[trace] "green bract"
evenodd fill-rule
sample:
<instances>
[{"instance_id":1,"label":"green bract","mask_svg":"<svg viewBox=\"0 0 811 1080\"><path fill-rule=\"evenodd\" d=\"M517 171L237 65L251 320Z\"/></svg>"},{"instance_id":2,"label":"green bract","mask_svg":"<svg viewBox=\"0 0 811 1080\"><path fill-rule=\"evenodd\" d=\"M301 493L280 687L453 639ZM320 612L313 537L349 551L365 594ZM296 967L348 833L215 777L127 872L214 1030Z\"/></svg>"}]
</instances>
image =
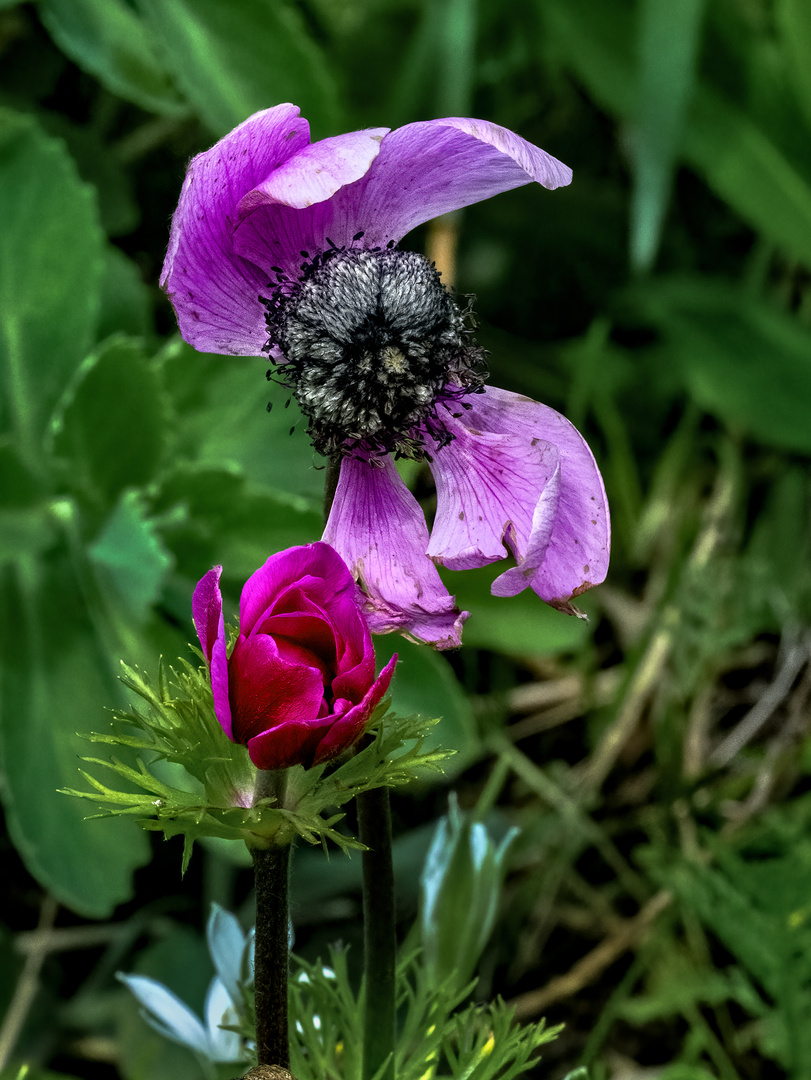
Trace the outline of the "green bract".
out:
<instances>
[{"instance_id":1,"label":"green bract","mask_svg":"<svg viewBox=\"0 0 811 1080\"><path fill-rule=\"evenodd\" d=\"M165 837L184 835L183 871L188 865L194 840L204 837L244 840L250 848L290 844L297 835L309 843L332 841L343 850L362 847L358 839L335 828L345 815L338 809L361 792L372 788L405 784L427 769L436 769L453 751L422 751L422 740L437 721L416 716L398 717L388 712L389 701L382 702L367 725L367 745L338 765L327 763L307 769L300 765L287 769L284 799L260 798L252 806L257 773L244 747L228 741L215 715L207 670L184 661L178 671L160 662L156 686L146 674L123 664L122 682L147 704L113 713L112 732L88 734L88 740L137 751L135 767L117 759L83 758L87 763L106 767L118 776L118 786L110 787L85 770L80 771L93 790L62 789L64 793L98 802L103 811L98 816L133 815L144 829L163 832Z\"/></svg>"}]
</instances>

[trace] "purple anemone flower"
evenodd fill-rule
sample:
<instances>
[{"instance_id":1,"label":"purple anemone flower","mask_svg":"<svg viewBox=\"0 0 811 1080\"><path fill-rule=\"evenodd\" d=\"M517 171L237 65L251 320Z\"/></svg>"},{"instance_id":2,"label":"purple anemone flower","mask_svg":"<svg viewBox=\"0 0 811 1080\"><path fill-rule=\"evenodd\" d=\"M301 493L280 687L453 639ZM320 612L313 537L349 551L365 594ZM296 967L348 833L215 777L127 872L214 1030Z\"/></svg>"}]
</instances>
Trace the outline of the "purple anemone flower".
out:
<instances>
[{"instance_id":1,"label":"purple anemone flower","mask_svg":"<svg viewBox=\"0 0 811 1080\"><path fill-rule=\"evenodd\" d=\"M369 626L376 633L396 631L439 648L459 646L466 613L459 611L438 575L437 564L453 570L474 568L513 556L516 562L493 582L493 594L510 597L529 586L552 607L579 615L571 600L605 578L609 554L609 516L602 479L586 442L565 418L547 406L484 383L484 352L473 339L468 310L459 306L427 258L395 247L409 230L437 216L533 181L551 190L571 182L570 169L503 127L477 119L449 118L409 124L398 129L371 128L310 143L308 123L290 103L255 114L190 163L174 220L162 280L186 341L202 351L270 357L274 378L290 388L305 415L313 447L341 465L335 495L323 539L340 553L363 589ZM428 462L437 486L437 508L430 535L422 510L399 476L394 458L409 457Z\"/></svg>"}]
</instances>

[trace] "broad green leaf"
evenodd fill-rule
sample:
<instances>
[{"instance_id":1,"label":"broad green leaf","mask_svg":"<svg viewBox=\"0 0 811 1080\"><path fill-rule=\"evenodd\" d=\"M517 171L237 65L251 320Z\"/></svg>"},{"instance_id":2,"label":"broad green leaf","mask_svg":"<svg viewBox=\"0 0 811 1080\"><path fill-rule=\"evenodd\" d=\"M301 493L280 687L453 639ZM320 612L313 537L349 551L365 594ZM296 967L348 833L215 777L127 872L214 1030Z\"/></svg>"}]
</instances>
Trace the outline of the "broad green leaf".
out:
<instances>
[{"instance_id":1,"label":"broad green leaf","mask_svg":"<svg viewBox=\"0 0 811 1080\"><path fill-rule=\"evenodd\" d=\"M188 106L182 101L161 64L143 22L125 0L38 0L39 13L46 28L58 46L84 70L95 76L109 91L150 111L170 116L182 116L188 112Z\"/></svg>"},{"instance_id":2,"label":"broad green leaf","mask_svg":"<svg viewBox=\"0 0 811 1080\"><path fill-rule=\"evenodd\" d=\"M225 356L199 353L181 341L175 341L165 351L163 363L164 378L176 412L175 435L179 451L195 462L217 468L236 466L249 481L312 500L319 510L323 499L325 461L312 450L306 432L307 425L288 389L266 381L267 362L261 358Z\"/></svg>"},{"instance_id":3,"label":"broad green leaf","mask_svg":"<svg viewBox=\"0 0 811 1080\"><path fill-rule=\"evenodd\" d=\"M124 494L87 551L103 592L110 590L125 619L141 625L147 621L153 604L159 599L165 575L171 564L171 559L157 533L154 525L146 515L141 498L138 493L131 491Z\"/></svg>"},{"instance_id":4,"label":"broad green leaf","mask_svg":"<svg viewBox=\"0 0 811 1080\"><path fill-rule=\"evenodd\" d=\"M674 360L678 363L698 404L733 428L777 448L811 454L811 424L808 417L811 398L811 333L784 313L726 284L706 279L662 281L636 293L643 307L668 336Z\"/></svg>"},{"instance_id":5,"label":"broad green leaf","mask_svg":"<svg viewBox=\"0 0 811 1080\"><path fill-rule=\"evenodd\" d=\"M426 751L441 748L455 750L455 755L442 763L442 772L450 776L457 775L479 755L481 750L470 702L461 687L447 661L423 645L418 645L393 634L374 638L378 667L384 665L394 653L399 654L392 687L392 708L399 716L420 715L428 719L442 718L425 739L424 747Z\"/></svg>"},{"instance_id":6,"label":"broad green leaf","mask_svg":"<svg viewBox=\"0 0 811 1080\"><path fill-rule=\"evenodd\" d=\"M181 465L166 476L153 496L152 513L161 519L161 534L176 559L178 574L195 581L213 565L223 564L227 583L232 584L237 596L245 580L275 552L299 544L309 543L319 539L323 528L321 515L301 499L248 485L241 474L232 470L207 466ZM182 617L187 619L191 594L182 597Z\"/></svg>"},{"instance_id":7,"label":"broad green leaf","mask_svg":"<svg viewBox=\"0 0 811 1080\"><path fill-rule=\"evenodd\" d=\"M494 597L490 592L492 581L512 563L506 560L490 566L462 573L442 572L443 580L451 593L455 594L457 606L472 613L464 627L463 638L465 644L513 654L552 654L574 650L582 645L590 634L589 626L584 620L560 613L549 607L530 588L511 598ZM587 597L579 597L576 604L582 608L589 603Z\"/></svg>"},{"instance_id":8,"label":"broad green leaf","mask_svg":"<svg viewBox=\"0 0 811 1080\"><path fill-rule=\"evenodd\" d=\"M61 143L46 137L31 118L0 109L0 204L3 208L3 226L0 232L0 423L0 431L10 428L25 459L33 466L41 462L40 442L48 417L89 346L96 323L103 258L103 239L92 191L78 179L75 166Z\"/></svg>"},{"instance_id":9,"label":"broad green leaf","mask_svg":"<svg viewBox=\"0 0 811 1080\"><path fill-rule=\"evenodd\" d=\"M163 457L167 414L158 369L144 355L142 348L136 341L114 337L103 344L86 360L60 406L53 423L53 451L63 464L69 482L78 495L109 507L124 488L144 485L152 479Z\"/></svg>"},{"instance_id":10,"label":"broad green leaf","mask_svg":"<svg viewBox=\"0 0 811 1080\"><path fill-rule=\"evenodd\" d=\"M35 476L27 469L9 438L0 437L0 565L12 559L29 556L43 551L54 541L55 524L45 495Z\"/></svg>"},{"instance_id":11,"label":"broad green leaf","mask_svg":"<svg viewBox=\"0 0 811 1080\"><path fill-rule=\"evenodd\" d=\"M96 337L100 341L115 334L124 334L136 337L146 337L154 333L151 298L138 266L117 247L111 244L106 248L104 273L102 284L101 306Z\"/></svg>"},{"instance_id":12,"label":"broad green leaf","mask_svg":"<svg viewBox=\"0 0 811 1080\"><path fill-rule=\"evenodd\" d=\"M82 614L83 602L64 567L57 564L51 572L38 572L31 562L20 562L0 576L0 656L0 765L4 808L11 838L31 873L65 905L89 917L107 918L116 905L131 897L133 870L146 861L149 848L145 837L133 822L86 821L87 805L56 790L76 785L80 757L87 754L90 746L75 733L98 727L106 705L113 704L116 687L112 678L104 678L106 666Z\"/></svg>"},{"instance_id":13,"label":"broad green leaf","mask_svg":"<svg viewBox=\"0 0 811 1080\"><path fill-rule=\"evenodd\" d=\"M705 0L682 0L678 4L668 0L640 0L638 35L639 66L637 90L637 112L633 146L635 167L631 206L631 263L637 269L648 270L654 262L669 200L672 178L696 74L696 65Z\"/></svg>"},{"instance_id":14,"label":"broad green leaf","mask_svg":"<svg viewBox=\"0 0 811 1080\"><path fill-rule=\"evenodd\" d=\"M26 507L0 507L0 567L4 563L25 556L42 553L53 543L55 532L55 525L46 505Z\"/></svg>"},{"instance_id":15,"label":"broad green leaf","mask_svg":"<svg viewBox=\"0 0 811 1080\"><path fill-rule=\"evenodd\" d=\"M40 113L40 122L47 133L63 141L75 163L82 180L92 185L95 191L101 224L107 235L112 237L130 234L137 226L141 217L141 208L135 198L132 176L111 150L98 131L87 125L74 123L61 114L51 111Z\"/></svg>"},{"instance_id":16,"label":"broad green leaf","mask_svg":"<svg viewBox=\"0 0 811 1080\"><path fill-rule=\"evenodd\" d=\"M226 5L219 0L137 0L164 54L164 61L204 122L216 134L221 136L256 111L289 100L301 106L303 114L324 128L325 136L337 126L337 87L326 58L308 31L297 9L285 0L231 0Z\"/></svg>"}]
</instances>

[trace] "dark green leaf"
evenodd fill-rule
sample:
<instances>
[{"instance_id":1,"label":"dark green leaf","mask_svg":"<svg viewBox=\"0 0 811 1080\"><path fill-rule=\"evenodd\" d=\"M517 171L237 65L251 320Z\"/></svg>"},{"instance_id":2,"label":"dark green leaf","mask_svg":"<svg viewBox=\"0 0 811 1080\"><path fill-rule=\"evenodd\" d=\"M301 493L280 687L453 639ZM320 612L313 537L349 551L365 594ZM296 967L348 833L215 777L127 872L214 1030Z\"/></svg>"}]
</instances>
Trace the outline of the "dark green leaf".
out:
<instances>
[{"instance_id":1,"label":"dark green leaf","mask_svg":"<svg viewBox=\"0 0 811 1080\"><path fill-rule=\"evenodd\" d=\"M327 61L305 26L297 9L285 0L232 0L227 5L218 0L138 0L164 54L165 63L205 123L216 134L221 136L256 111L290 99L302 107L303 114L325 128L324 135L336 127L337 88Z\"/></svg>"},{"instance_id":2,"label":"dark green leaf","mask_svg":"<svg viewBox=\"0 0 811 1080\"><path fill-rule=\"evenodd\" d=\"M811 55L811 8L805 0L777 0L775 7L775 19L781 35L785 55L788 62L788 70L794 86L798 102L805 114L807 121L811 124L811 65L808 60Z\"/></svg>"},{"instance_id":3,"label":"dark green leaf","mask_svg":"<svg viewBox=\"0 0 811 1080\"><path fill-rule=\"evenodd\" d=\"M182 116L188 111L158 59L147 31L142 21L124 0L38 0L40 15L44 24L58 46L83 69L96 77L110 91L148 110L171 116Z\"/></svg>"},{"instance_id":4,"label":"dark green leaf","mask_svg":"<svg viewBox=\"0 0 811 1080\"><path fill-rule=\"evenodd\" d=\"M162 519L162 535L176 558L179 573L195 581L215 563L223 564L227 581L239 590L246 579L276 551L317 540L322 532L322 516L302 500L247 485L243 476L231 470L204 466L181 466L164 479L154 498L153 512ZM183 595L183 619L188 615L189 596Z\"/></svg>"},{"instance_id":5,"label":"dark green leaf","mask_svg":"<svg viewBox=\"0 0 811 1080\"><path fill-rule=\"evenodd\" d=\"M756 229L811 266L811 175L797 166L770 137L770 132L753 120L743 102L733 101L704 81L696 89L680 154L702 175L710 187ZM633 13L631 5L620 0L609 5L596 0L558 0L538 6L564 57L598 102L612 114L628 122L634 115Z\"/></svg>"},{"instance_id":6,"label":"dark green leaf","mask_svg":"<svg viewBox=\"0 0 811 1080\"><path fill-rule=\"evenodd\" d=\"M103 239L92 191L80 182L74 165L61 143L46 137L31 118L0 109L0 203L3 207L3 225L0 235L0 430L12 429L24 458L32 465L41 461L40 442L48 417L89 346L96 323L103 256Z\"/></svg>"},{"instance_id":7,"label":"dark green leaf","mask_svg":"<svg viewBox=\"0 0 811 1080\"><path fill-rule=\"evenodd\" d=\"M637 269L649 270L655 259L669 199L672 178L696 74L696 65L705 0L683 0L675 4L668 0L642 0L639 15L639 58L637 121L634 137L635 170L631 209L631 261Z\"/></svg>"},{"instance_id":8,"label":"dark green leaf","mask_svg":"<svg viewBox=\"0 0 811 1080\"><path fill-rule=\"evenodd\" d=\"M46 132L63 140L75 162L82 180L92 184L96 193L101 223L108 236L126 235L134 230L140 221L140 208L134 197L131 177L100 136L98 132L88 126L74 123L57 112L41 113L41 122Z\"/></svg>"},{"instance_id":9,"label":"dark green leaf","mask_svg":"<svg viewBox=\"0 0 811 1080\"><path fill-rule=\"evenodd\" d=\"M808 407L811 400L811 333L784 313L718 281L684 279L663 281L637 294L648 312L670 337L674 359L684 372L689 388L699 405L731 426L774 447L811 454L811 426Z\"/></svg>"}]
</instances>

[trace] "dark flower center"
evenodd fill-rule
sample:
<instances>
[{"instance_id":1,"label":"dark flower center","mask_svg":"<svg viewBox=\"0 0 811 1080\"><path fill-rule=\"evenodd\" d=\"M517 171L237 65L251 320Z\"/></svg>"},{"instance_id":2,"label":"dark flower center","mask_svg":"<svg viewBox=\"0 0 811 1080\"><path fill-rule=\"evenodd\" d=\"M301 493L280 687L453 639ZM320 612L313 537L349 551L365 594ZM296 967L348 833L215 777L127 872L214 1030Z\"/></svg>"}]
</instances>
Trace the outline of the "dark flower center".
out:
<instances>
[{"instance_id":1,"label":"dark flower center","mask_svg":"<svg viewBox=\"0 0 811 1080\"><path fill-rule=\"evenodd\" d=\"M399 456L425 458L424 433L441 442L449 441L436 407L482 388L484 351L473 341L468 324L469 311L460 311L431 262L421 255L391 248L383 250L333 249L305 264L300 281L291 284L283 279L267 304L268 351L281 351L272 375L290 388L309 422L308 432L317 451L328 456L360 450L371 455L393 452Z\"/></svg>"}]
</instances>

